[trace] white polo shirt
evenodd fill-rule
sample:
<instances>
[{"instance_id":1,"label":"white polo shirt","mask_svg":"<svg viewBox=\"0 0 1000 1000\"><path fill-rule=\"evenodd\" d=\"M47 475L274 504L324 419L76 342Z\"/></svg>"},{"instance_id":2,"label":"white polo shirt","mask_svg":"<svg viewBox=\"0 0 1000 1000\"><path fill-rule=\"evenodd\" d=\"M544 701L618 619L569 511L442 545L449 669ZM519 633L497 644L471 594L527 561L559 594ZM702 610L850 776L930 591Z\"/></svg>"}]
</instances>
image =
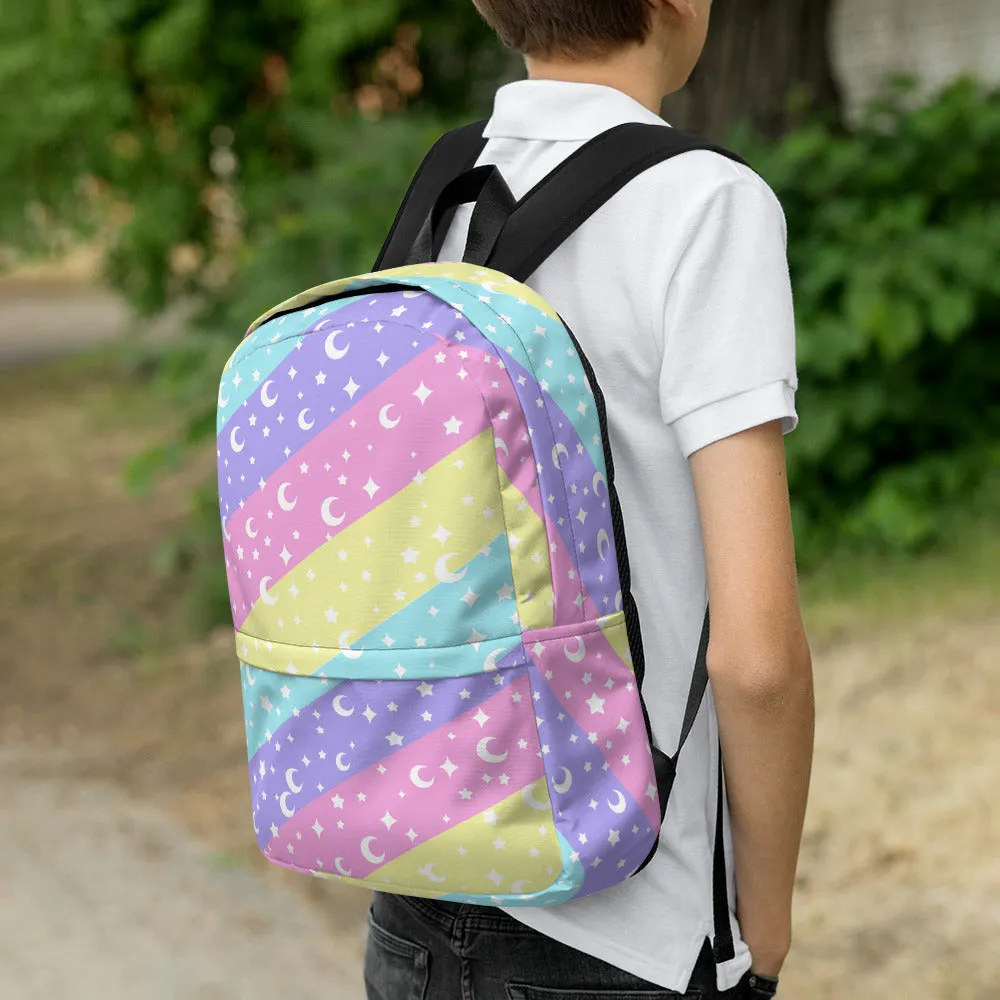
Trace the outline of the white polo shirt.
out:
<instances>
[{"instance_id":1,"label":"white polo shirt","mask_svg":"<svg viewBox=\"0 0 1000 1000\"><path fill-rule=\"evenodd\" d=\"M795 425L795 333L782 208L766 184L750 170L715 153L698 150L654 167L626 186L543 264L528 281L567 321L591 361L606 399L610 438L629 547L634 594L642 622L646 667L644 690L656 743L670 754L675 750L707 600L704 555L688 457L707 444L778 418L789 432ZM552 938L669 989L684 992L705 938L713 936L713 851L716 817L718 735L715 711L709 694L682 753L658 852L649 867L617 888L551 908L510 908L511 915ZM499 89L481 163L496 163L518 199L587 140L625 122L666 123L624 93L599 85L522 80ZM718 968L719 989L734 987L751 962L732 914L736 957ZM440 259L461 260L471 209L464 207L456 217ZM727 815L725 836L731 905L734 900L731 845Z\"/></svg>"}]
</instances>

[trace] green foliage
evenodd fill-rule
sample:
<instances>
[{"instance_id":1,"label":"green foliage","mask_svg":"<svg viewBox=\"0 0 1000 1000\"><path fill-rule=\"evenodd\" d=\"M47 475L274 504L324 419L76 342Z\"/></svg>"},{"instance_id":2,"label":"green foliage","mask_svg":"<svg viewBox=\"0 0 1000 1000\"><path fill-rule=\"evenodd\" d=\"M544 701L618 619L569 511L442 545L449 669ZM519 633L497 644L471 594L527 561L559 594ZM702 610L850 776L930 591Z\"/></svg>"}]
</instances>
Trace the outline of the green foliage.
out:
<instances>
[{"instance_id":1,"label":"green foliage","mask_svg":"<svg viewBox=\"0 0 1000 1000\"><path fill-rule=\"evenodd\" d=\"M240 335L255 316L303 287L369 268L415 166L434 139L452 124L486 113L495 83L512 65L467 0L261 0L45 0L0 5L0 84L8 98L0 106L0 245L11 259L97 234L109 248L108 277L140 313L155 314L177 303L196 306L190 334L142 363L167 406L188 416L187 433L137 457L127 471L128 482L139 492L150 487L160 469L176 465L190 448L206 448L213 435L218 374ZM158 552L157 567L187 572L193 608L202 620L219 620L227 615L214 484L197 494L190 527Z\"/></svg>"},{"instance_id":2,"label":"green foliage","mask_svg":"<svg viewBox=\"0 0 1000 1000\"><path fill-rule=\"evenodd\" d=\"M928 105L907 110L908 94L903 87L872 108L858 128L844 134L818 125L790 134L771 147L745 150L750 160L774 188L785 208L799 332L800 429L788 439L790 477L801 557L814 565L836 543L911 550L944 538L972 508L996 500L1000 452L1000 212L1000 92L986 93L969 81L959 81Z\"/></svg>"}]
</instances>

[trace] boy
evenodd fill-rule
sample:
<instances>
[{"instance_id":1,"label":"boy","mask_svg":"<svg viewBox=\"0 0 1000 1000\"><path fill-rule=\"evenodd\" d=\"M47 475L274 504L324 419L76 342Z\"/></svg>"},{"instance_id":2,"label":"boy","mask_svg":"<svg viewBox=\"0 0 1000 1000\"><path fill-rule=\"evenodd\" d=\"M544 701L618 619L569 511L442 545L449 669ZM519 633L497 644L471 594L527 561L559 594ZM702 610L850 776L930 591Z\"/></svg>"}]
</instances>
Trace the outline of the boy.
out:
<instances>
[{"instance_id":1,"label":"boy","mask_svg":"<svg viewBox=\"0 0 1000 1000\"><path fill-rule=\"evenodd\" d=\"M689 676L661 665L694 662L707 598L712 610L708 663L712 688L683 751L658 850L649 867L619 887L556 907L505 911L376 894L365 972L370 1000L457 1000L689 996L771 996L790 944L792 893L811 763L813 711L810 656L799 613L782 435L796 426L794 325L782 210L767 186L750 170L713 152L695 151L655 166L628 184L537 270L529 283L560 310L592 361L605 394L620 496L632 552L633 590L642 618L647 674L644 690L658 746L676 746ZM525 55L529 78L499 90L480 162L496 164L517 198L593 136L624 122L664 123L656 116L663 97L684 85L704 47L711 0L476 0L477 8L505 44ZM440 259L460 261L471 210L464 207L455 218ZM715 852L720 737L727 790L721 851ZM719 906L712 868L724 866L730 907Z\"/></svg>"}]
</instances>

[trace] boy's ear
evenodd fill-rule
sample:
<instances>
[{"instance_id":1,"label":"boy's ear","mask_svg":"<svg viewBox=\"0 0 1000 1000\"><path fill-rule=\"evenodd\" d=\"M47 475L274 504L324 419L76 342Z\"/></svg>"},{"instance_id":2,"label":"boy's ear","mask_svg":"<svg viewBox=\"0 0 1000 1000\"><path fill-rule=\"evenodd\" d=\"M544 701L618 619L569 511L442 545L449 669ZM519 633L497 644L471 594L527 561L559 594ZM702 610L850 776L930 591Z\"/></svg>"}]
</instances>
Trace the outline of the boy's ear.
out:
<instances>
[{"instance_id":1,"label":"boy's ear","mask_svg":"<svg viewBox=\"0 0 1000 1000\"><path fill-rule=\"evenodd\" d=\"M697 9L694 0L647 0L647 4L655 10L667 12L667 8L671 8L673 12L686 20L697 18Z\"/></svg>"}]
</instances>

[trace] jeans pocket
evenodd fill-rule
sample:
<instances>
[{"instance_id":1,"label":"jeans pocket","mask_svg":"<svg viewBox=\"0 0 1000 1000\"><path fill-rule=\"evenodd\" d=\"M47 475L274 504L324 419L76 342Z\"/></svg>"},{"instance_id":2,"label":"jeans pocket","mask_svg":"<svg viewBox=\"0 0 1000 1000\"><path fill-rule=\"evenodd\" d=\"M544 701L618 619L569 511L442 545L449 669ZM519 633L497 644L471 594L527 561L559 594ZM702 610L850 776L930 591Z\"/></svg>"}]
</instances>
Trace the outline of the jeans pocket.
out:
<instances>
[{"instance_id":1,"label":"jeans pocket","mask_svg":"<svg viewBox=\"0 0 1000 1000\"><path fill-rule=\"evenodd\" d=\"M426 948L388 931L376 923L369 914L369 931L364 960L364 980L368 1000L425 1000L429 974L429 953Z\"/></svg>"}]
</instances>

